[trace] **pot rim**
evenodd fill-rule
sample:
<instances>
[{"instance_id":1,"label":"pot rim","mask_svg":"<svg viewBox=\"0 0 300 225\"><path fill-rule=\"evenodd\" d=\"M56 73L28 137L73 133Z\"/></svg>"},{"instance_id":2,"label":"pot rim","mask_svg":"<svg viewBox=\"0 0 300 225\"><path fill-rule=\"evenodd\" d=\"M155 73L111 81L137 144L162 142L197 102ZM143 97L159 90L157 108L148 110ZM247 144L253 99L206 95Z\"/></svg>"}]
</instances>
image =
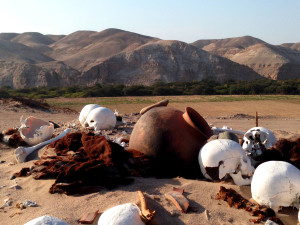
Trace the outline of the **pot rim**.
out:
<instances>
[{"instance_id":1,"label":"pot rim","mask_svg":"<svg viewBox=\"0 0 300 225\"><path fill-rule=\"evenodd\" d=\"M212 130L211 129L206 121L197 111L190 107L186 107L183 115L183 119L187 122L187 124L198 132L200 132L205 138L209 139L213 134Z\"/></svg>"}]
</instances>

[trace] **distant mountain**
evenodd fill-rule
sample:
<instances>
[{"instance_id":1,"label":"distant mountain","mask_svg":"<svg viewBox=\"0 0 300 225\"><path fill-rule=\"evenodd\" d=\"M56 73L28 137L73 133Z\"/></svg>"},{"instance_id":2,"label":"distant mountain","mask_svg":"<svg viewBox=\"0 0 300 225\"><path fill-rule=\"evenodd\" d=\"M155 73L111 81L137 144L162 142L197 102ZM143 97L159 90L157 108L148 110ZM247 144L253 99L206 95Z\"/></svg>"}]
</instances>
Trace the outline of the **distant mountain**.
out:
<instances>
[{"instance_id":1,"label":"distant mountain","mask_svg":"<svg viewBox=\"0 0 300 225\"><path fill-rule=\"evenodd\" d=\"M287 43L281 44L281 46L286 47L300 51L300 42L296 43Z\"/></svg>"},{"instance_id":2,"label":"distant mountain","mask_svg":"<svg viewBox=\"0 0 300 225\"><path fill-rule=\"evenodd\" d=\"M262 76L275 80L280 79L300 78L300 53L297 49L297 44L284 44L281 46L277 46L269 44L259 39L249 36L243 36L245 37L232 38L215 40L205 45L203 45L201 40L192 43L192 45L201 46L200 48L209 52L229 59L237 63L247 66L255 71Z\"/></svg>"},{"instance_id":3,"label":"distant mountain","mask_svg":"<svg viewBox=\"0 0 300 225\"><path fill-rule=\"evenodd\" d=\"M127 85L138 84L149 85L157 81L169 82L174 81L188 81L208 79L212 79L223 82L229 79L238 80L251 80L265 77L273 79L282 79L300 77L299 71L300 59L296 44L284 44L280 46L271 45L259 39L249 36L224 39L200 40L190 44L178 41L168 41L118 29L108 29L100 32L92 31L78 31L68 35L45 35L35 32L19 33L0 33L0 87L6 85L16 88L25 88L37 86L48 86L91 85L98 83L105 84L113 84L122 83Z\"/></svg>"},{"instance_id":4,"label":"distant mountain","mask_svg":"<svg viewBox=\"0 0 300 225\"><path fill-rule=\"evenodd\" d=\"M54 50L48 54L57 60L66 62L69 65L77 69L85 71L91 68L91 67L100 63L105 59L119 53L123 51L129 51L151 41L155 41L159 40L159 39L146 36L138 34L117 29L108 29L101 32L89 31L78 31L67 36L49 46Z\"/></svg>"},{"instance_id":5,"label":"distant mountain","mask_svg":"<svg viewBox=\"0 0 300 225\"><path fill-rule=\"evenodd\" d=\"M180 81L188 81L208 79L214 79L221 82L229 79L246 80L251 80L261 78L257 73L245 66L240 65L222 57L214 56L200 49L186 43L177 41L166 41L160 40L155 42L150 42L133 50L120 53L105 60L84 73L82 77L84 83L92 84L99 83L124 83L129 85L134 84L144 84L149 85L157 81L169 82Z\"/></svg>"},{"instance_id":6,"label":"distant mountain","mask_svg":"<svg viewBox=\"0 0 300 225\"><path fill-rule=\"evenodd\" d=\"M0 40L0 60L4 61L21 62L33 64L37 63L53 61L53 59L41 53L40 51L22 44L17 43L10 41ZM1 72L1 67L0 70Z\"/></svg>"}]
</instances>

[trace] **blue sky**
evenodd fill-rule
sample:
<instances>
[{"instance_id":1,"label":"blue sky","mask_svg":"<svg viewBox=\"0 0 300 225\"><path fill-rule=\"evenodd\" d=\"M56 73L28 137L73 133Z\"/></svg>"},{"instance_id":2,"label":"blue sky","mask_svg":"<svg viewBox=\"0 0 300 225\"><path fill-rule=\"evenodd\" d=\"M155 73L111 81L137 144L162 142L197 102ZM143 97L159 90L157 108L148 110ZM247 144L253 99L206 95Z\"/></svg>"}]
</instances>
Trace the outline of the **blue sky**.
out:
<instances>
[{"instance_id":1,"label":"blue sky","mask_svg":"<svg viewBox=\"0 0 300 225\"><path fill-rule=\"evenodd\" d=\"M250 35L261 39L272 44L277 44L293 42L300 42L300 0L177 0L57 0L0 0L0 33L13 32L19 33L26 32L39 32L45 34L68 34L80 30L86 30L101 31L108 28L117 28L167 40L179 40L189 43L201 39L215 39Z\"/></svg>"}]
</instances>

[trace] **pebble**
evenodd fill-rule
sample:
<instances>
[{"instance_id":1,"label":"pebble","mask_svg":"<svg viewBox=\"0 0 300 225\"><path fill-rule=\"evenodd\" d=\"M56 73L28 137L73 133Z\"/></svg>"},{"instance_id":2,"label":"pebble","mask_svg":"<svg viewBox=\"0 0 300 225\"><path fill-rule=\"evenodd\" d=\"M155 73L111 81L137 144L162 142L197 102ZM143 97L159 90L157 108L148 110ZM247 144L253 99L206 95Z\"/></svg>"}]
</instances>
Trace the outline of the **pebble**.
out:
<instances>
[{"instance_id":1,"label":"pebble","mask_svg":"<svg viewBox=\"0 0 300 225\"><path fill-rule=\"evenodd\" d=\"M25 200L23 203L24 206L29 207L36 207L37 205L37 203L33 201L29 200Z\"/></svg>"},{"instance_id":2,"label":"pebble","mask_svg":"<svg viewBox=\"0 0 300 225\"><path fill-rule=\"evenodd\" d=\"M17 189L21 189L23 188L19 185L15 184L16 185L12 185L12 186L8 188L10 189L14 189L19 190Z\"/></svg>"}]
</instances>

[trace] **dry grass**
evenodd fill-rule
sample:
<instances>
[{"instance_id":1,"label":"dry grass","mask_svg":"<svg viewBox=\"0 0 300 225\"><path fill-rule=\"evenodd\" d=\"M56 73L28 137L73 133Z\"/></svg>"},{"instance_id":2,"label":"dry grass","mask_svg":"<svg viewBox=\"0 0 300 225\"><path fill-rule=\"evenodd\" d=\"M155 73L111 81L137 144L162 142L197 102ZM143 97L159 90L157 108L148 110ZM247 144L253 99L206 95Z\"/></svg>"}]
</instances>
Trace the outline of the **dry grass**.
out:
<instances>
[{"instance_id":1,"label":"dry grass","mask_svg":"<svg viewBox=\"0 0 300 225\"><path fill-rule=\"evenodd\" d=\"M66 107L80 112L80 111L84 105L93 103L107 107L113 110L117 109L121 114L139 112L144 107L159 101L166 99L170 100L169 106L184 110L187 106L194 108L205 117L231 115L239 114L240 113L254 115L257 110L260 115L264 116L292 118L300 118L300 96L272 95L258 95L236 96L168 96L124 97L108 97L86 98L52 98L46 100L48 104L58 107Z\"/></svg>"}]
</instances>

